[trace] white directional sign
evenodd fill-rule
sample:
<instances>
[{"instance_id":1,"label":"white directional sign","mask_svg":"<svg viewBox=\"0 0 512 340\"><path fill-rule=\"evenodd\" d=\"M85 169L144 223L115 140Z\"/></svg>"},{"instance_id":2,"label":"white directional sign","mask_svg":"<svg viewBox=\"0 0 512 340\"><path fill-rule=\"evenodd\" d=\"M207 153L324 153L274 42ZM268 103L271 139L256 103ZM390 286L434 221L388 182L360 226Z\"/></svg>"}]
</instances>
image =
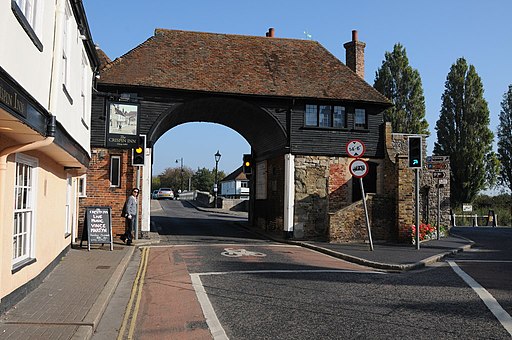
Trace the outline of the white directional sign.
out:
<instances>
[{"instance_id":1,"label":"white directional sign","mask_svg":"<svg viewBox=\"0 0 512 340\"><path fill-rule=\"evenodd\" d=\"M351 163L349 167L350 172L354 177L358 178L362 178L367 175L369 168L368 169L368 165L364 160L358 159L354 159Z\"/></svg>"},{"instance_id":2,"label":"white directional sign","mask_svg":"<svg viewBox=\"0 0 512 340\"><path fill-rule=\"evenodd\" d=\"M358 158L363 156L365 152L365 146L363 142L359 140L352 140L347 143L346 150L349 156L351 157Z\"/></svg>"}]
</instances>

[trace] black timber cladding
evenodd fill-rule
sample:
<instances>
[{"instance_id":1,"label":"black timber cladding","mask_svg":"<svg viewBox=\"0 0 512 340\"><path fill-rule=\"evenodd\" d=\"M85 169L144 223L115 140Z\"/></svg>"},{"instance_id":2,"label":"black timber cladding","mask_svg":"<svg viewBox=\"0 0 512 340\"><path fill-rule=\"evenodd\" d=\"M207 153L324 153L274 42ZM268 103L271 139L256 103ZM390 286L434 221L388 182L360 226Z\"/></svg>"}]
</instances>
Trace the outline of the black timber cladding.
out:
<instances>
[{"instance_id":1,"label":"black timber cladding","mask_svg":"<svg viewBox=\"0 0 512 340\"><path fill-rule=\"evenodd\" d=\"M346 156L345 146L351 139L360 139L366 144L366 157L384 158L383 127L383 106L374 104L330 102L329 105L340 105L345 107L347 120L347 128L325 128L304 126L304 112L306 104L326 104L308 100L294 100L287 98L265 98L254 96L231 96L156 89L139 89L137 96L140 109L139 134L147 134L150 147L163 134L173 127L188 122L201 121L218 123L232 128L246 138L256 152L260 159L264 154L289 153L307 155ZM93 102L91 145L102 148L105 144L106 121L105 116L108 101L116 98L108 95L109 91L124 90L109 86L104 88L103 95L96 95ZM365 109L367 114L367 129L354 128L354 112L356 108ZM273 120L276 126L283 130L286 137L285 141L262 123L264 116L268 116L268 121ZM257 116L244 114L253 108L261 109ZM229 117L222 116L234 111L238 114ZM124 89L133 94L134 89ZM205 103L196 105L192 103Z\"/></svg>"}]
</instances>

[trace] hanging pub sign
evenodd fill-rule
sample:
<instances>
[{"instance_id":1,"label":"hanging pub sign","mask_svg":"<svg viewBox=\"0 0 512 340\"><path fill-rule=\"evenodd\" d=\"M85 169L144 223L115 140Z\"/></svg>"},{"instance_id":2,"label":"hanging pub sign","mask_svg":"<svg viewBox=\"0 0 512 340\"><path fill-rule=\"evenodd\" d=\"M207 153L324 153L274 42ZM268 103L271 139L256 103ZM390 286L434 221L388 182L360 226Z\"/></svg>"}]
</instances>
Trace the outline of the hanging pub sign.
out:
<instances>
[{"instance_id":1,"label":"hanging pub sign","mask_svg":"<svg viewBox=\"0 0 512 340\"><path fill-rule=\"evenodd\" d=\"M122 102L109 102L107 115L106 126L106 147L123 148L132 148L136 146L137 140L139 113L139 105L137 104Z\"/></svg>"}]
</instances>

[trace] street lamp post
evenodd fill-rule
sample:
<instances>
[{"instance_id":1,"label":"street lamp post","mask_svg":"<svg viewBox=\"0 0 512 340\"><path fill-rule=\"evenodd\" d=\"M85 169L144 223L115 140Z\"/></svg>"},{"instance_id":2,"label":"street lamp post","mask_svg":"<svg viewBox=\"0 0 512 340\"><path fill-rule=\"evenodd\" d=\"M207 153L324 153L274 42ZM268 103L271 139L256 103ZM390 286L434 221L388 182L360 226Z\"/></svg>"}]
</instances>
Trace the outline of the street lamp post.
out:
<instances>
[{"instance_id":1,"label":"street lamp post","mask_svg":"<svg viewBox=\"0 0 512 340\"><path fill-rule=\"evenodd\" d=\"M220 160L221 156L221 155L218 150L215 155L214 154L216 164L215 167L215 175L214 192L214 196L215 208L217 208L217 203L218 185L218 164Z\"/></svg>"},{"instance_id":2,"label":"street lamp post","mask_svg":"<svg viewBox=\"0 0 512 340\"><path fill-rule=\"evenodd\" d=\"M183 158L180 158L180 160L176 159L176 163L181 162L180 171L181 169L180 174L180 193L183 192Z\"/></svg>"}]
</instances>

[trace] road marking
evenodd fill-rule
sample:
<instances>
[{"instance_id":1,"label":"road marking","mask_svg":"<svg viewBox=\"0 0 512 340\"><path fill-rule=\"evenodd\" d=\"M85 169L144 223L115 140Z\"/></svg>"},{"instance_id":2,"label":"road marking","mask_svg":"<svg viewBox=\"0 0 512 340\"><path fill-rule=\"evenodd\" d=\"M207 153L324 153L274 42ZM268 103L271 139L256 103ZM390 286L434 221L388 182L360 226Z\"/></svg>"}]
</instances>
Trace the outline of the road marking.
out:
<instances>
[{"instance_id":1,"label":"road marking","mask_svg":"<svg viewBox=\"0 0 512 340\"><path fill-rule=\"evenodd\" d=\"M494 315L512 337L512 317L506 312L492 295L475 280L461 269L454 261L447 261L455 272L457 274L466 282L466 284L474 290L488 308Z\"/></svg>"},{"instance_id":2,"label":"road marking","mask_svg":"<svg viewBox=\"0 0 512 340\"><path fill-rule=\"evenodd\" d=\"M343 273L366 274L387 274L383 272L371 271L338 270L258 270L254 271L242 271L220 272L210 272L190 274L193 287L204 314L207 323L212 335L215 340L229 340L217 316L205 290L200 277L202 276L215 275L240 274L276 273Z\"/></svg>"},{"instance_id":3,"label":"road marking","mask_svg":"<svg viewBox=\"0 0 512 340\"><path fill-rule=\"evenodd\" d=\"M231 247L235 246L240 247L273 247L294 248L300 248L302 247L297 245L279 244L269 244L265 243L257 244L259 243L253 244L248 244L228 243L224 244L219 243L215 244L188 244L166 245L152 245L151 248L163 248L186 247Z\"/></svg>"},{"instance_id":4,"label":"road marking","mask_svg":"<svg viewBox=\"0 0 512 340\"><path fill-rule=\"evenodd\" d=\"M192 283L197 297L202 309L207 323L209 328L212 335L215 340L227 340L229 339L220 323L208 297L200 278L200 274L190 274Z\"/></svg>"},{"instance_id":5,"label":"road marking","mask_svg":"<svg viewBox=\"0 0 512 340\"><path fill-rule=\"evenodd\" d=\"M117 339L120 340L124 339L124 335L129 320L131 315L131 321L128 334L128 339L133 339L133 334L138 313L144 280L145 275L147 268L148 259L149 255L149 247L142 248L142 253L141 260L138 271L135 278L130 297L129 301L125 310L124 318L119 331Z\"/></svg>"},{"instance_id":6,"label":"road marking","mask_svg":"<svg viewBox=\"0 0 512 340\"><path fill-rule=\"evenodd\" d=\"M512 260L470 260L472 259L460 260L459 259L455 261L458 262L475 263L512 263Z\"/></svg>"},{"instance_id":7,"label":"road marking","mask_svg":"<svg viewBox=\"0 0 512 340\"><path fill-rule=\"evenodd\" d=\"M221 255L228 257L239 257L243 256L254 257L264 257L267 255L266 254L259 252L249 251L245 249L241 248L240 249L230 248L225 248L223 253L222 251Z\"/></svg>"}]
</instances>

